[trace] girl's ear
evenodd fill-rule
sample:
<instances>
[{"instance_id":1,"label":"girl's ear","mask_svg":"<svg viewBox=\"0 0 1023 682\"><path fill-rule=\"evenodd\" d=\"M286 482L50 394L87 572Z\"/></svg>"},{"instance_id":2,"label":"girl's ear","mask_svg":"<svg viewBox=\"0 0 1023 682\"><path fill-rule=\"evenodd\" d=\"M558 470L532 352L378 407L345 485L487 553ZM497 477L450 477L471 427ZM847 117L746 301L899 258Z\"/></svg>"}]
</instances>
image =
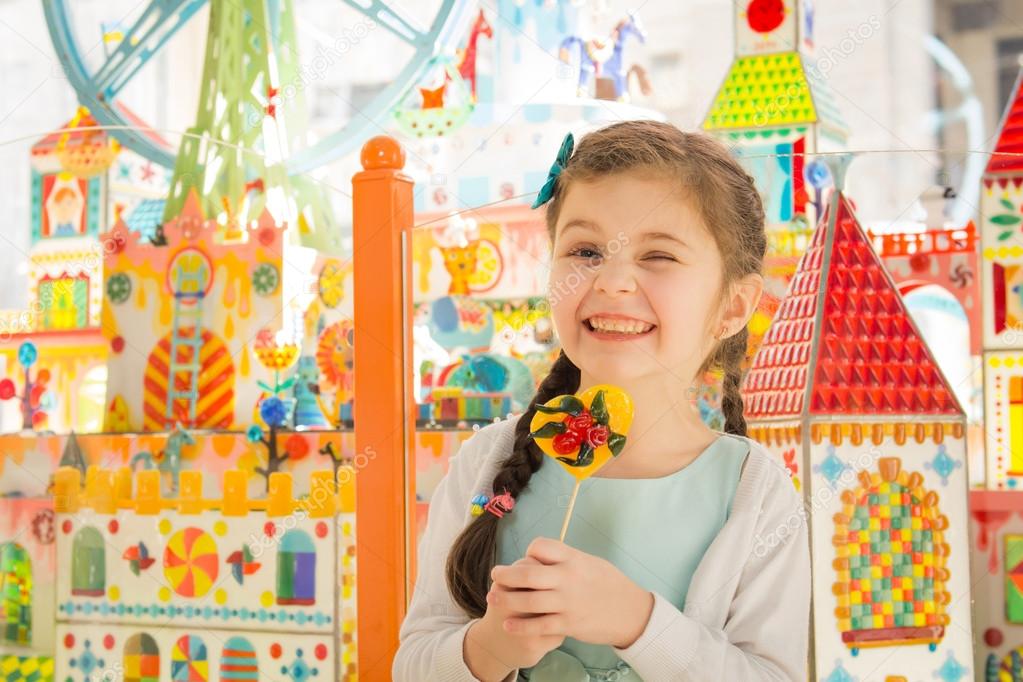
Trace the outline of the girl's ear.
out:
<instances>
[{"instance_id":1,"label":"girl's ear","mask_svg":"<svg viewBox=\"0 0 1023 682\"><path fill-rule=\"evenodd\" d=\"M760 274L750 273L731 285L730 290L730 297L726 302L722 319L722 327L727 329L726 336L730 336L745 327L756 310L763 293L764 285L764 279Z\"/></svg>"}]
</instances>

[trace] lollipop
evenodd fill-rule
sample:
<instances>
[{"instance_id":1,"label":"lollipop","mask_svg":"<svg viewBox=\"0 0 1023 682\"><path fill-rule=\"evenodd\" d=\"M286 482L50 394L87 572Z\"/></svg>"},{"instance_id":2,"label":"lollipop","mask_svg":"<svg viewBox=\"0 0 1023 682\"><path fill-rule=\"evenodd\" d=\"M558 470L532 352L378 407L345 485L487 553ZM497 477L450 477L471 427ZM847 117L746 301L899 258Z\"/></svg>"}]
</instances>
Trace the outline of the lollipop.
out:
<instances>
[{"instance_id":1,"label":"lollipop","mask_svg":"<svg viewBox=\"0 0 1023 682\"><path fill-rule=\"evenodd\" d=\"M559 539L564 540L580 484L622 451L626 441L626 436L633 418L633 404L628 395L619 388L608 385L596 385L574 395L561 395L538 407L530 425L531 436L543 452L556 460L576 481Z\"/></svg>"},{"instance_id":2,"label":"lollipop","mask_svg":"<svg viewBox=\"0 0 1023 682\"><path fill-rule=\"evenodd\" d=\"M210 535L198 528L188 527L175 533L168 541L164 554L164 573L172 588L179 594L185 597L203 597L216 582L219 562L216 543Z\"/></svg>"}]
</instances>

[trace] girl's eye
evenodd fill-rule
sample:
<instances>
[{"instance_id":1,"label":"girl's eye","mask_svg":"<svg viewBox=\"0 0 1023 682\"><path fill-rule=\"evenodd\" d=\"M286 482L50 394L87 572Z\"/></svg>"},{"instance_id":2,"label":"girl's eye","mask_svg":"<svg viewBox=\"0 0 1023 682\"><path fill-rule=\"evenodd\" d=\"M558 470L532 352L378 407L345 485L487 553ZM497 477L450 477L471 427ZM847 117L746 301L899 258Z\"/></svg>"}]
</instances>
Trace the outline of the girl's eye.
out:
<instances>
[{"instance_id":1,"label":"girl's eye","mask_svg":"<svg viewBox=\"0 0 1023 682\"><path fill-rule=\"evenodd\" d=\"M644 260L674 261L679 260L671 254L660 252L653 252L655 253L650 253L644 256Z\"/></svg>"},{"instance_id":2,"label":"girl's eye","mask_svg":"<svg viewBox=\"0 0 1023 682\"><path fill-rule=\"evenodd\" d=\"M570 256L582 258L589 260L600 258L601 255L599 251L590 247L575 247L568 252L569 257Z\"/></svg>"}]
</instances>

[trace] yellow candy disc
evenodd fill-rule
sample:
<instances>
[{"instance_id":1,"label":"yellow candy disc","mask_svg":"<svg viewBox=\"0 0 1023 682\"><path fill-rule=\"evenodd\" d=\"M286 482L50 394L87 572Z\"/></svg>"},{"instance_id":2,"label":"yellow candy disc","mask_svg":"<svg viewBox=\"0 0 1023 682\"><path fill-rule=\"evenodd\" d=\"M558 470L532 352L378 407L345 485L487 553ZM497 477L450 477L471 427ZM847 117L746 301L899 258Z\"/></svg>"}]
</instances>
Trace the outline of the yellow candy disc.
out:
<instances>
[{"instance_id":1,"label":"yellow candy disc","mask_svg":"<svg viewBox=\"0 0 1023 682\"><path fill-rule=\"evenodd\" d=\"M542 451L559 462L567 472L580 481L591 476L622 450L633 418L633 404L628 395L619 387L603 384L591 387L573 396L568 395L558 396L538 408L530 423L531 434Z\"/></svg>"}]
</instances>

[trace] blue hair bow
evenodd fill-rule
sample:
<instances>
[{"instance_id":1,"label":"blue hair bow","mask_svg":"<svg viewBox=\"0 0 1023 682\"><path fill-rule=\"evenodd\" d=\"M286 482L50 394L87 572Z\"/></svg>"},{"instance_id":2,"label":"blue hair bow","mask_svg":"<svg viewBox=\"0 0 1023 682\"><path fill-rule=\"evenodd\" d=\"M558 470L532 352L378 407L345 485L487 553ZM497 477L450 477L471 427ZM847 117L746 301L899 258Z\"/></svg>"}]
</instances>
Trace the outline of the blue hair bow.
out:
<instances>
[{"instance_id":1,"label":"blue hair bow","mask_svg":"<svg viewBox=\"0 0 1023 682\"><path fill-rule=\"evenodd\" d=\"M566 166L573 151L574 147L574 135L570 132L565 135L555 161L550 168L547 179L537 195L531 207L535 209L550 201L553 195L556 181Z\"/></svg>"}]
</instances>

